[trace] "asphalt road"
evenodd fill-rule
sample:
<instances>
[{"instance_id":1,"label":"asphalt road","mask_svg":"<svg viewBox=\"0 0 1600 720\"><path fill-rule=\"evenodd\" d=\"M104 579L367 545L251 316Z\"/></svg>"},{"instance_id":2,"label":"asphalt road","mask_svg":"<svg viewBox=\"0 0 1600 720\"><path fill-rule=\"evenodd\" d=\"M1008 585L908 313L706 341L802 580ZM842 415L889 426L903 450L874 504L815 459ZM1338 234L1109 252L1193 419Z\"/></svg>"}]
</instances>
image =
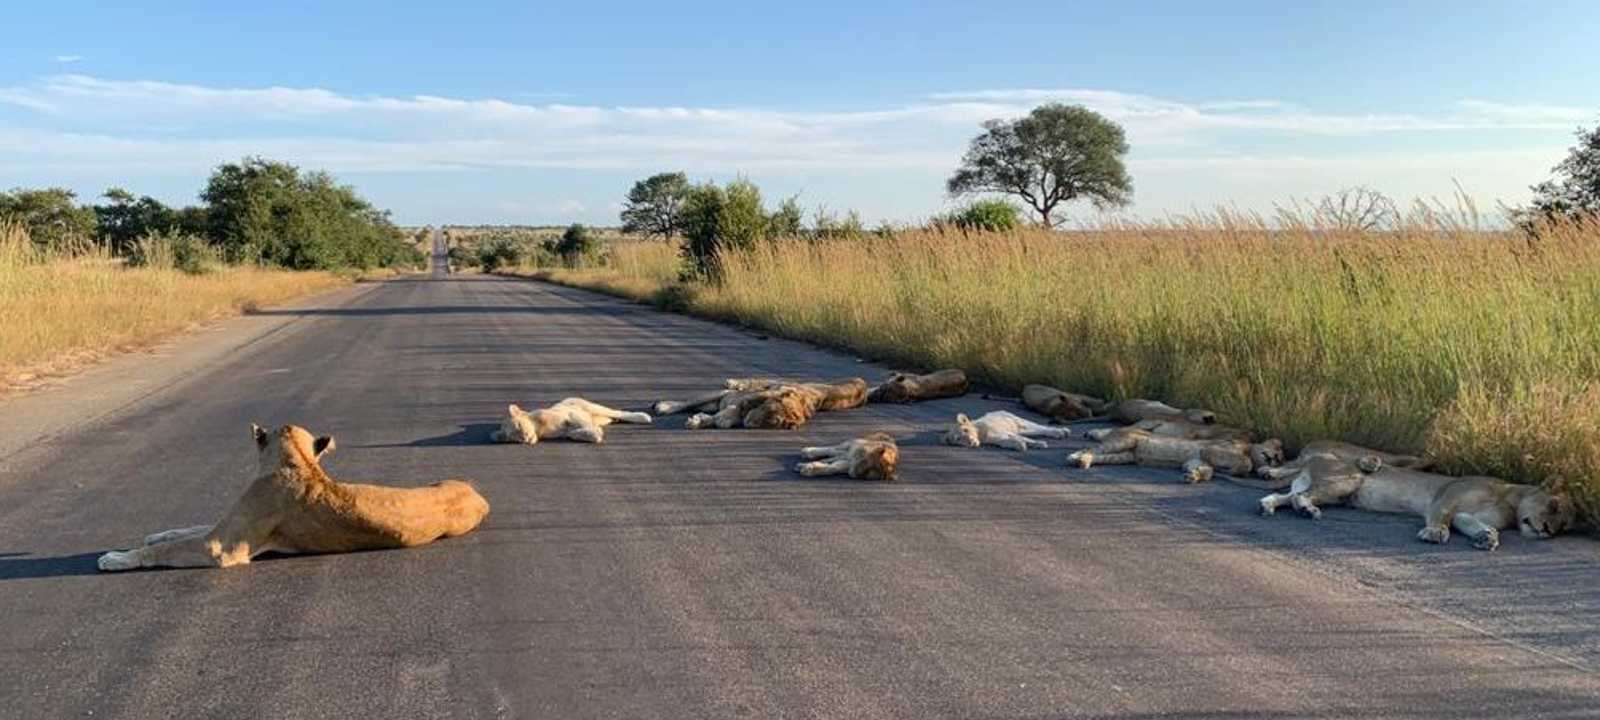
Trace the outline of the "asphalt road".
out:
<instances>
[{"instance_id":1,"label":"asphalt road","mask_svg":"<svg viewBox=\"0 0 1600 720\"><path fill-rule=\"evenodd\" d=\"M306 307L261 312L288 325L121 408L0 459L0 717L320 717L715 718L1591 717L1600 714L1600 544L1581 537L1537 543L1510 536L1498 553L1417 544L1414 520L1331 510L1323 521L1251 515L1255 492L1223 483L1189 488L1168 473L1124 469L1067 471L1061 459L1075 441L1028 453L940 447L935 431L956 412L1003 406L976 398L825 414L801 431L685 431L678 416L649 427L613 426L605 444L491 445L486 439L507 402L536 405L575 395L630 409L715 386L727 375L881 376L887 368L826 351L529 281L441 274L390 281ZM266 559L240 569L96 573L93 558L153 531L214 520L248 481L254 462L248 423L299 423L339 439L328 469L340 478L416 485L451 475L475 478L493 511L476 533L416 550ZM882 429L904 438L901 484L799 479L788 471L798 448Z\"/></svg>"}]
</instances>

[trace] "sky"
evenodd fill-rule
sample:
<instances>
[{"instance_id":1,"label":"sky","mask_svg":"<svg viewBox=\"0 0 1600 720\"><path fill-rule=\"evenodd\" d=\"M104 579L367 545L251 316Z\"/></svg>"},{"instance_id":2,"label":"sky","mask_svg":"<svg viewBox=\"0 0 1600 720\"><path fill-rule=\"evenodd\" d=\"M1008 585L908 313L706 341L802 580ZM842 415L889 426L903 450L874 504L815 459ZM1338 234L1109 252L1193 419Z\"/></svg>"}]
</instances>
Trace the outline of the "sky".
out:
<instances>
[{"instance_id":1,"label":"sky","mask_svg":"<svg viewBox=\"0 0 1600 720\"><path fill-rule=\"evenodd\" d=\"M1572 145L1575 129L1600 123L1600 80L1592 74L1600 6L1588 0L1511 2L946 2L652 3L457 2L27 3L7 9L7 37L0 51L0 188L64 186L91 200L113 185L175 204L192 203L213 166L255 154L333 173L405 223L616 224L620 200L634 181L656 172L681 169L696 180L751 179L772 203L795 194L806 208L860 212L867 221L915 222L953 206L943 187L983 120L1019 117L1045 101L1085 105L1124 126L1136 217L1154 218L1224 207L1258 211L1356 186L1369 186L1401 200L1469 195L1482 209L1522 202ZM1094 217L1088 206L1073 206L1073 217Z\"/></svg>"}]
</instances>

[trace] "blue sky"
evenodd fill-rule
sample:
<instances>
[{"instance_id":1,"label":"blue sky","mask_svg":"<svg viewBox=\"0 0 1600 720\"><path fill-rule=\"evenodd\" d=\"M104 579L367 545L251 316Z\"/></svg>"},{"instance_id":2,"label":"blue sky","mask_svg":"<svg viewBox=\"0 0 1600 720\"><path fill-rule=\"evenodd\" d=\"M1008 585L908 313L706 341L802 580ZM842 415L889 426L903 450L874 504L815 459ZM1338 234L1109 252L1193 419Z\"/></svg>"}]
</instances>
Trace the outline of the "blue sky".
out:
<instances>
[{"instance_id":1,"label":"blue sky","mask_svg":"<svg viewBox=\"0 0 1600 720\"><path fill-rule=\"evenodd\" d=\"M9 9L0 73L0 186L66 185L89 197L114 184L176 203L191 202L212 165L254 153L332 171L407 222L615 223L616 203L633 180L658 170L680 169L701 180L748 176L774 199L798 193L805 206L860 210L869 220L915 221L949 206L942 184L984 118L1017 116L1046 100L1087 104L1128 129L1136 215L1152 217L1226 204L1254 210L1362 184L1402 198L1450 195L1457 184L1485 207L1516 202L1561 159L1577 126L1600 123L1600 83L1592 75L1600 8L1591 2L1492 3L1074 2L956 3L631 3L472 3L176 3L33 3Z\"/></svg>"}]
</instances>

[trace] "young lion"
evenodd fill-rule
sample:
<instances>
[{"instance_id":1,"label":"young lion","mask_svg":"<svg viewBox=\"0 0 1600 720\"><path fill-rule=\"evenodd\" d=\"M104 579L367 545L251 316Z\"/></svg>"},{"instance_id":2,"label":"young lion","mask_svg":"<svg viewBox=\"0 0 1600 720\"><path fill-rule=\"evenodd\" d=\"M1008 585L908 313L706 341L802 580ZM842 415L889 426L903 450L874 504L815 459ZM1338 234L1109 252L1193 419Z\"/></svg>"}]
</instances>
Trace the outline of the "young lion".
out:
<instances>
[{"instance_id":1,"label":"young lion","mask_svg":"<svg viewBox=\"0 0 1600 720\"><path fill-rule=\"evenodd\" d=\"M955 424L941 438L943 444L976 448L986 444L1023 451L1033 448L1048 448L1048 443L1042 440L1031 439L1035 436L1055 438L1067 438L1071 432L1066 428L1042 425L1005 411L992 411L973 421L964 412L956 415Z\"/></svg>"},{"instance_id":2,"label":"young lion","mask_svg":"<svg viewBox=\"0 0 1600 720\"><path fill-rule=\"evenodd\" d=\"M1215 414L1209 410L1195 409L1182 409L1157 401L1145 399L1129 399L1111 405L1106 419L1123 424L1130 424L1150 420L1162 420L1187 421L1196 424L1212 424L1216 422Z\"/></svg>"},{"instance_id":3,"label":"young lion","mask_svg":"<svg viewBox=\"0 0 1600 720\"><path fill-rule=\"evenodd\" d=\"M1256 467L1282 463L1282 443L1277 438L1254 444L1245 439L1190 439L1164 436L1135 428L1121 428L1105 434L1097 446L1070 454L1066 460L1086 469L1096 464L1135 464L1151 467L1182 468L1188 483L1208 482L1217 470L1236 476L1247 475Z\"/></svg>"},{"instance_id":4,"label":"young lion","mask_svg":"<svg viewBox=\"0 0 1600 720\"><path fill-rule=\"evenodd\" d=\"M688 411L698 411L686 421L686 427L693 429L714 427L724 429L739 427L773 429L792 429L805 425L816 412L855 408L865 403L866 382L859 377L832 383L811 383L764 379L728 379L726 389L683 401L661 401L654 406L658 414L671 414Z\"/></svg>"},{"instance_id":5,"label":"young lion","mask_svg":"<svg viewBox=\"0 0 1600 720\"><path fill-rule=\"evenodd\" d=\"M1525 538L1548 538L1567 530L1575 523L1575 506L1567 497L1534 487L1482 476L1454 477L1386 465L1371 455L1352 462L1333 453L1316 453L1305 458L1287 493L1267 495L1260 500L1261 513L1269 516L1286 503L1315 519L1321 516L1320 504L1341 504L1377 512L1421 515L1426 524L1416 537L1431 543L1447 543L1452 527L1471 539L1475 547L1489 551L1498 548L1500 531L1515 525Z\"/></svg>"},{"instance_id":6,"label":"young lion","mask_svg":"<svg viewBox=\"0 0 1600 720\"><path fill-rule=\"evenodd\" d=\"M534 444L543 439L564 438L597 444L604 441L603 427L614 422L649 424L654 420L646 413L617 410L573 396L548 408L526 411L515 404L510 404L498 430L490 434L493 442Z\"/></svg>"},{"instance_id":7,"label":"young lion","mask_svg":"<svg viewBox=\"0 0 1600 720\"><path fill-rule=\"evenodd\" d=\"M105 553L98 560L99 570L115 571L146 567L229 567L246 564L263 552L318 553L413 547L473 531L490 511L487 501L466 481L451 479L420 488L401 488L339 482L328 476L320 466L320 459L336 447L332 437L315 438L303 428L289 424L272 433L252 424L252 434L258 449L258 476L219 523L167 531L147 536L140 548Z\"/></svg>"},{"instance_id":8,"label":"young lion","mask_svg":"<svg viewBox=\"0 0 1600 720\"><path fill-rule=\"evenodd\" d=\"M881 384L871 389L867 396L868 403L909 403L919 401L962 396L967 392L969 385L967 375L961 369L948 369L922 375L895 373Z\"/></svg>"},{"instance_id":9,"label":"young lion","mask_svg":"<svg viewBox=\"0 0 1600 720\"><path fill-rule=\"evenodd\" d=\"M1058 422L1067 422L1090 419L1106 414L1108 407L1105 401L1089 396L1066 392L1045 385L1031 384L1023 388L1021 400L1025 407Z\"/></svg>"},{"instance_id":10,"label":"young lion","mask_svg":"<svg viewBox=\"0 0 1600 720\"><path fill-rule=\"evenodd\" d=\"M1354 463L1364 458L1372 458L1386 466L1424 470L1432 463L1426 459L1418 456L1384 452L1337 440L1317 440L1304 446L1295 460L1276 467L1268 466L1258 467L1255 472L1257 476L1269 482L1252 485L1263 489L1276 490L1289 487L1291 480L1303 470L1306 463L1319 455L1330 454L1341 460Z\"/></svg>"},{"instance_id":11,"label":"young lion","mask_svg":"<svg viewBox=\"0 0 1600 720\"><path fill-rule=\"evenodd\" d=\"M799 474L810 477L843 474L847 474L851 479L879 480L892 482L898 480L898 469L899 451L895 440L886 433L877 432L833 446L806 447L801 450L801 456L810 462L797 463L794 468Z\"/></svg>"}]
</instances>

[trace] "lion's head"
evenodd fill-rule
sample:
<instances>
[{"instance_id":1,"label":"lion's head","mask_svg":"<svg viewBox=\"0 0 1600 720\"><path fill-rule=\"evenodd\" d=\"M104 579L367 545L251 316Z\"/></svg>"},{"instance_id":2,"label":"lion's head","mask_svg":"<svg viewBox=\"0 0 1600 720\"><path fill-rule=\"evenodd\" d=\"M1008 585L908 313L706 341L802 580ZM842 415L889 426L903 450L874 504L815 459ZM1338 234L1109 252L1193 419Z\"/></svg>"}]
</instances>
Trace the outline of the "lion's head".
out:
<instances>
[{"instance_id":1,"label":"lion's head","mask_svg":"<svg viewBox=\"0 0 1600 720\"><path fill-rule=\"evenodd\" d=\"M911 400L916 389L914 377L902 373L895 373L879 385L871 389L867 397L870 402L879 403L905 403Z\"/></svg>"},{"instance_id":2,"label":"lion's head","mask_svg":"<svg viewBox=\"0 0 1600 720\"><path fill-rule=\"evenodd\" d=\"M1250 445L1250 457L1253 467L1257 468L1266 467L1275 467L1281 465L1285 462L1285 455L1282 440L1275 438Z\"/></svg>"},{"instance_id":3,"label":"lion's head","mask_svg":"<svg viewBox=\"0 0 1600 720\"><path fill-rule=\"evenodd\" d=\"M252 437L258 449L258 471L264 475L289 467L305 470L320 468L320 459L337 447L331 436L316 437L306 429L293 425L284 425L274 432L252 423L251 428Z\"/></svg>"},{"instance_id":4,"label":"lion's head","mask_svg":"<svg viewBox=\"0 0 1600 720\"><path fill-rule=\"evenodd\" d=\"M898 480L898 464L899 458L898 447L890 437L868 437L871 442L854 464L850 472L851 477L867 480L879 480L891 482Z\"/></svg>"},{"instance_id":5,"label":"lion's head","mask_svg":"<svg viewBox=\"0 0 1600 720\"><path fill-rule=\"evenodd\" d=\"M499 429L490 434L492 442L535 444L538 440L537 427L530 415L516 404L508 404L506 414L502 419Z\"/></svg>"},{"instance_id":6,"label":"lion's head","mask_svg":"<svg viewBox=\"0 0 1600 720\"><path fill-rule=\"evenodd\" d=\"M1522 536L1530 538L1548 538L1566 531L1574 525L1576 520L1576 508L1570 498L1564 495L1550 493L1542 489L1526 494L1517 507L1518 528Z\"/></svg>"},{"instance_id":7,"label":"lion's head","mask_svg":"<svg viewBox=\"0 0 1600 720\"><path fill-rule=\"evenodd\" d=\"M743 427L758 429L793 429L801 427L809 421L814 413L819 395L790 385L774 391L769 391L757 405L746 413L743 419Z\"/></svg>"},{"instance_id":8,"label":"lion's head","mask_svg":"<svg viewBox=\"0 0 1600 720\"><path fill-rule=\"evenodd\" d=\"M981 445L981 437L977 427L965 413L959 413L955 419L955 424L942 436L941 440L944 444L963 447L976 448Z\"/></svg>"}]
</instances>

